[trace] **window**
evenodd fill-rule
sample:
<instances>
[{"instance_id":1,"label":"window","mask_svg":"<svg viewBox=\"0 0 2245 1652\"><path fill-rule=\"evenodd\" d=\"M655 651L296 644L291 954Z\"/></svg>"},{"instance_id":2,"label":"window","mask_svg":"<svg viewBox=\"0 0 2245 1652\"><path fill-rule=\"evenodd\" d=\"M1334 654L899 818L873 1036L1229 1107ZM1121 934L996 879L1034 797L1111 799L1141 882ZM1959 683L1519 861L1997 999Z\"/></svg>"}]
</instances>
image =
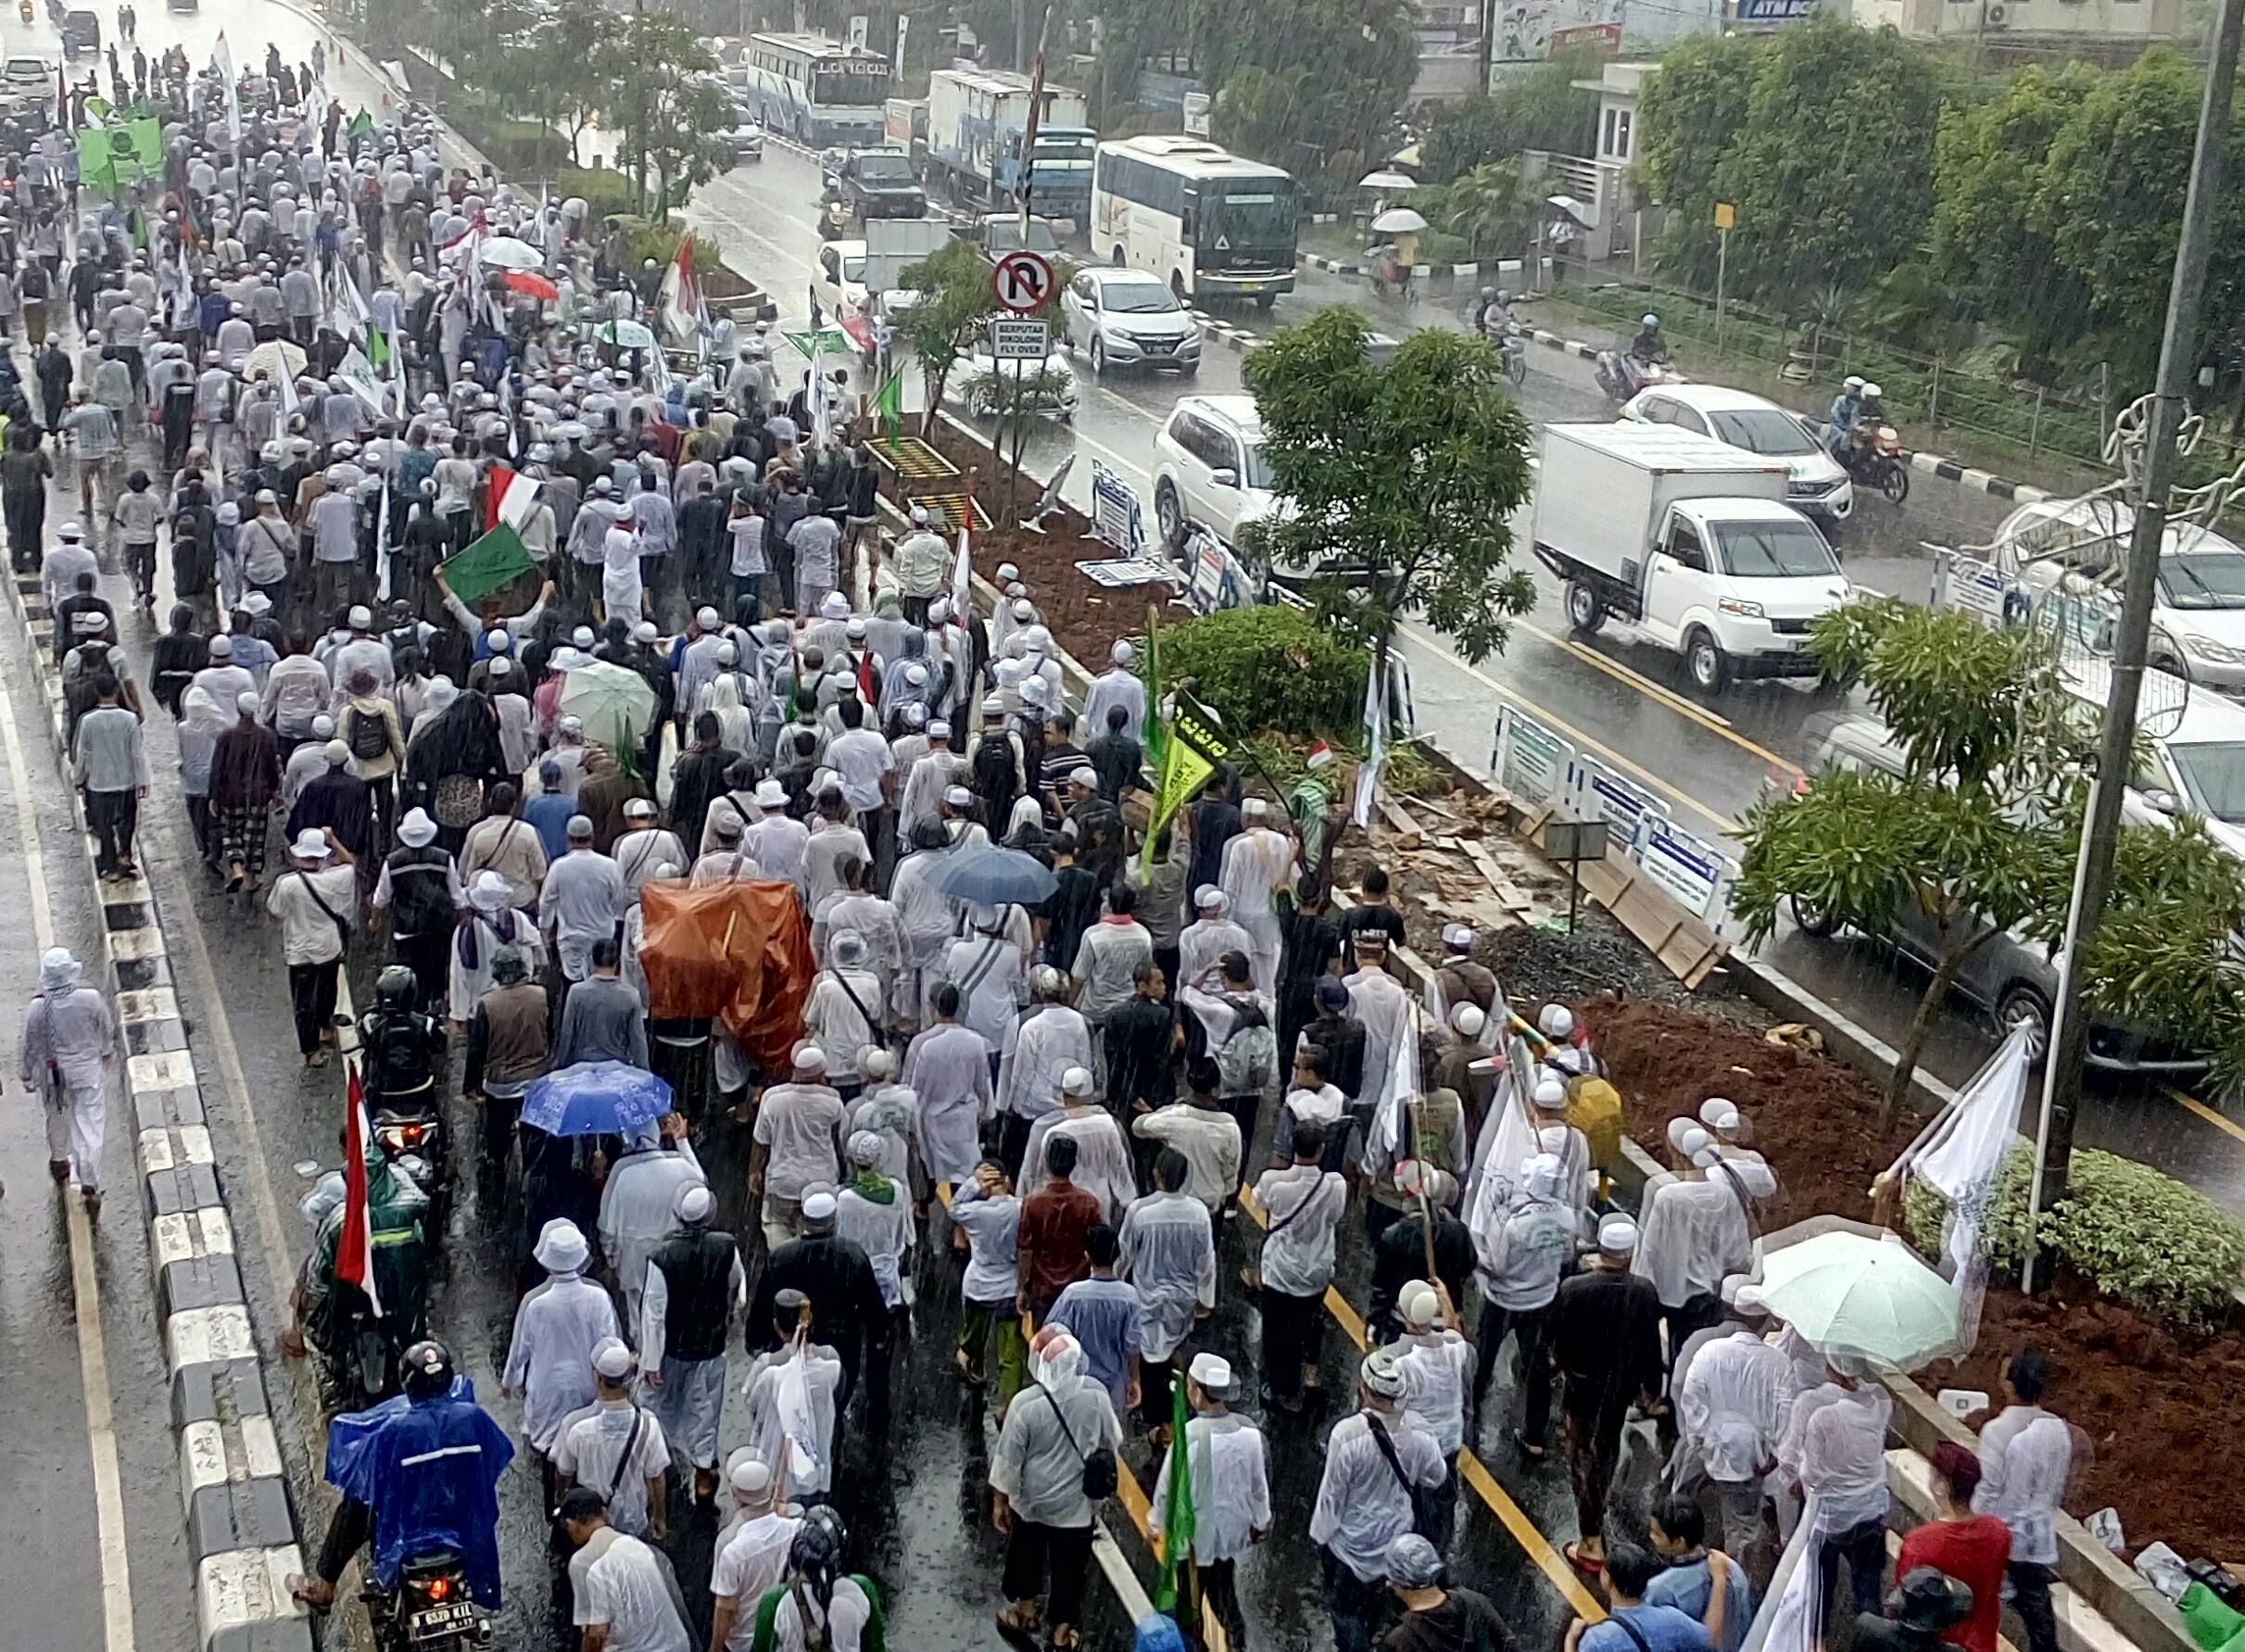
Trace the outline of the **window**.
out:
<instances>
[{"instance_id":1,"label":"window","mask_svg":"<svg viewBox=\"0 0 2245 1652\"><path fill-rule=\"evenodd\" d=\"M1611 135L1608 149L1608 155L1615 159L1628 160L1631 155L1633 114L1628 108L1617 107L1608 111Z\"/></svg>"},{"instance_id":2,"label":"window","mask_svg":"<svg viewBox=\"0 0 2245 1652\"><path fill-rule=\"evenodd\" d=\"M1679 520L1671 525L1667 552L1680 566L1697 572L1706 573L1709 567L1706 552L1693 525Z\"/></svg>"},{"instance_id":3,"label":"window","mask_svg":"<svg viewBox=\"0 0 2245 1652\"><path fill-rule=\"evenodd\" d=\"M1671 403L1668 422L1684 430L1704 435L1709 434L1707 422L1697 410L1680 403Z\"/></svg>"}]
</instances>

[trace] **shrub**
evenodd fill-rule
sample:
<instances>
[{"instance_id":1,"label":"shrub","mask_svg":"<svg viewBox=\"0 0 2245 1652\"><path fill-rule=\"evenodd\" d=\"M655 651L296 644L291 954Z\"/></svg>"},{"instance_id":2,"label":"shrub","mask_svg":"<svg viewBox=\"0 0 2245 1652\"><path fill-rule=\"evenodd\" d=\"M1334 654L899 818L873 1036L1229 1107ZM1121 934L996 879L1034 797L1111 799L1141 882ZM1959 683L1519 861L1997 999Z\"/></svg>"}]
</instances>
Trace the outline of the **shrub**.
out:
<instances>
[{"instance_id":1,"label":"shrub","mask_svg":"<svg viewBox=\"0 0 2245 1652\"><path fill-rule=\"evenodd\" d=\"M560 195L580 196L588 204L587 223L596 227L611 215L630 213L635 191L628 176L611 167L585 168L565 165L559 169L555 188Z\"/></svg>"},{"instance_id":2,"label":"shrub","mask_svg":"<svg viewBox=\"0 0 2245 1652\"><path fill-rule=\"evenodd\" d=\"M2245 1230L2199 1192L2137 1162L2095 1150L2077 1150L2072 1156L2067 1199L2046 1214L2043 1237L2057 1258L2103 1294L2188 1329L2207 1330L2229 1313L2232 1291L2245 1275ZM2032 1169L2031 1149L2016 1146L1999 1174L1991 1205L1992 1263L1997 1268L2016 1271L2024 1259L2026 1202ZM1912 1242L1928 1255L1939 1255L1947 1206L1936 1192L1913 1181L1905 1198L1904 1223Z\"/></svg>"},{"instance_id":3,"label":"shrub","mask_svg":"<svg viewBox=\"0 0 2245 1652\"><path fill-rule=\"evenodd\" d=\"M1238 736L1268 733L1307 738L1337 737L1352 744L1360 739L1366 669L1366 654L1338 632L1289 604L1275 604L1222 611L1160 632L1159 650L1164 689L1191 678L1194 696L1223 716L1227 728Z\"/></svg>"}]
</instances>

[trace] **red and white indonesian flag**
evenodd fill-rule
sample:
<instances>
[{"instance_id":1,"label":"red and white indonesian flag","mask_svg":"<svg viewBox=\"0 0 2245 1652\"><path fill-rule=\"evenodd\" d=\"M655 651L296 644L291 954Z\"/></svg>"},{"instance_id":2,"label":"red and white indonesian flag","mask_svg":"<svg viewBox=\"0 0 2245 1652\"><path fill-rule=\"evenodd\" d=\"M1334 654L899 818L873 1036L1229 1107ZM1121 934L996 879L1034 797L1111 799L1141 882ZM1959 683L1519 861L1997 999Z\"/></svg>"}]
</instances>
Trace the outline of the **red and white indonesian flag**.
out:
<instances>
[{"instance_id":1,"label":"red and white indonesian flag","mask_svg":"<svg viewBox=\"0 0 2245 1652\"><path fill-rule=\"evenodd\" d=\"M358 1287L365 1294L374 1318L383 1315L375 1282L372 1253L368 1161L370 1126L359 1068L354 1061L348 1070L346 1131L346 1192L342 1232L335 1263L336 1279Z\"/></svg>"},{"instance_id":2,"label":"red and white indonesian flag","mask_svg":"<svg viewBox=\"0 0 2245 1652\"><path fill-rule=\"evenodd\" d=\"M664 275L660 293L660 315L665 329L681 345L692 341L705 331L710 323L702 284L693 264L693 244L691 235L682 235L673 262Z\"/></svg>"},{"instance_id":3,"label":"red and white indonesian flag","mask_svg":"<svg viewBox=\"0 0 2245 1652\"><path fill-rule=\"evenodd\" d=\"M972 613L972 574L968 526L963 522L959 532L952 593L952 619L964 627ZM971 512L973 507L970 499L967 508Z\"/></svg>"},{"instance_id":4,"label":"red and white indonesian flag","mask_svg":"<svg viewBox=\"0 0 2245 1652\"><path fill-rule=\"evenodd\" d=\"M502 463L494 463L490 473L486 532L502 524L519 532L536 506L540 484L536 479L523 474Z\"/></svg>"}]
</instances>

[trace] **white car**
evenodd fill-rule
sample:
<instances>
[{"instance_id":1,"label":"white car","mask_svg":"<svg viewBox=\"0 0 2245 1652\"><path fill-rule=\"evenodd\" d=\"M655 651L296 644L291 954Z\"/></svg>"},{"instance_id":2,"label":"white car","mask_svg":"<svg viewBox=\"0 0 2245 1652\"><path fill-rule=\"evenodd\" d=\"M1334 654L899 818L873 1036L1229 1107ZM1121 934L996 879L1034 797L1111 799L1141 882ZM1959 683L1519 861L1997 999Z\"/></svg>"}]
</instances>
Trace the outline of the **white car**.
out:
<instances>
[{"instance_id":1,"label":"white car","mask_svg":"<svg viewBox=\"0 0 2245 1652\"><path fill-rule=\"evenodd\" d=\"M864 240L851 239L825 242L820 247L812 284L812 293L830 317L863 309L868 293L865 284L867 248Z\"/></svg>"},{"instance_id":2,"label":"white car","mask_svg":"<svg viewBox=\"0 0 2245 1652\"><path fill-rule=\"evenodd\" d=\"M57 72L52 65L37 57L13 57L0 64L0 102L12 108L54 99Z\"/></svg>"},{"instance_id":3,"label":"white car","mask_svg":"<svg viewBox=\"0 0 2245 1652\"><path fill-rule=\"evenodd\" d=\"M971 417L992 418L1013 406L1015 396L1023 397L1032 412L1066 423L1074 419L1078 396L1074 372L1059 351L1051 352L1043 360L993 359L986 343L977 343L972 353L954 363L944 385L945 398L958 403Z\"/></svg>"},{"instance_id":4,"label":"white car","mask_svg":"<svg viewBox=\"0 0 2245 1652\"><path fill-rule=\"evenodd\" d=\"M2154 668L2231 695L2245 695L2245 549L2227 538L2194 524L2170 522L2164 529L2147 660ZM2063 574L2075 573L2093 578L2116 574L2134 524L2134 509L2123 500L2102 497L2089 499L2055 499L2022 505L2003 521L1995 536L1997 564L2032 599L2055 588ZM2117 592L2100 585L2096 611L2118 621Z\"/></svg>"},{"instance_id":5,"label":"white car","mask_svg":"<svg viewBox=\"0 0 2245 1652\"><path fill-rule=\"evenodd\" d=\"M763 156L764 133L761 123L752 117L743 113L738 124L727 132L726 137L737 161L761 162Z\"/></svg>"},{"instance_id":6,"label":"white car","mask_svg":"<svg viewBox=\"0 0 2245 1652\"><path fill-rule=\"evenodd\" d=\"M1104 376L1110 367L1136 366L1194 376L1201 361L1200 330L1164 281L1141 271L1101 267L1083 270L1070 283L1062 296L1062 320L1066 347L1087 357L1093 376Z\"/></svg>"},{"instance_id":7,"label":"white car","mask_svg":"<svg viewBox=\"0 0 2245 1652\"><path fill-rule=\"evenodd\" d=\"M1183 543L1188 523L1197 523L1233 544L1242 526L1274 515L1279 502L1262 449L1262 429L1254 398L1246 395L1189 396L1179 399L1155 439L1158 459L1154 489L1154 520L1163 543L1173 549Z\"/></svg>"},{"instance_id":8,"label":"white car","mask_svg":"<svg viewBox=\"0 0 2245 1652\"><path fill-rule=\"evenodd\" d=\"M1800 416L1760 397L1715 385L1678 384L1643 390L1621 409L1621 417L1635 422L1671 424L1744 450L1785 460L1791 473L1786 502L1833 530L1852 512L1851 480Z\"/></svg>"}]
</instances>

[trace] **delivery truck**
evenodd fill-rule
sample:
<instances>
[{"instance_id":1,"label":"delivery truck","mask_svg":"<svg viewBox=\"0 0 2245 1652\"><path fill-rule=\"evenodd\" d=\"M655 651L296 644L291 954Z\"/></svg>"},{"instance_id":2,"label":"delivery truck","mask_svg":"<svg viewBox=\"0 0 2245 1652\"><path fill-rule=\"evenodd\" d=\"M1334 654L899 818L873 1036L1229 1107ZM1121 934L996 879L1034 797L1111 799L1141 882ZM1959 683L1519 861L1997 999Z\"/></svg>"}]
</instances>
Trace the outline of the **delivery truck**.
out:
<instances>
[{"instance_id":1,"label":"delivery truck","mask_svg":"<svg viewBox=\"0 0 2245 1652\"><path fill-rule=\"evenodd\" d=\"M1533 500L1533 551L1564 582L1568 620L1578 632L1592 633L1611 618L1640 639L1683 654L1692 683L1703 692L1716 692L1734 677L1815 676L1820 669L1807 648L1811 623L1847 602L1851 592L1829 544L1812 522L1785 502L1789 473L1786 464L1672 426L1623 423L1547 425Z\"/></svg>"},{"instance_id":2,"label":"delivery truck","mask_svg":"<svg viewBox=\"0 0 2245 1652\"><path fill-rule=\"evenodd\" d=\"M930 189L946 188L958 205L968 208L1016 206L1031 98L1029 78L1017 72L951 69L935 70L930 78L927 126L927 175ZM1044 217L1067 221L1079 231L1088 225L1092 160L1098 134L1088 125L1085 95L1070 87L1044 84L1034 154L1029 159L1034 211Z\"/></svg>"}]
</instances>

